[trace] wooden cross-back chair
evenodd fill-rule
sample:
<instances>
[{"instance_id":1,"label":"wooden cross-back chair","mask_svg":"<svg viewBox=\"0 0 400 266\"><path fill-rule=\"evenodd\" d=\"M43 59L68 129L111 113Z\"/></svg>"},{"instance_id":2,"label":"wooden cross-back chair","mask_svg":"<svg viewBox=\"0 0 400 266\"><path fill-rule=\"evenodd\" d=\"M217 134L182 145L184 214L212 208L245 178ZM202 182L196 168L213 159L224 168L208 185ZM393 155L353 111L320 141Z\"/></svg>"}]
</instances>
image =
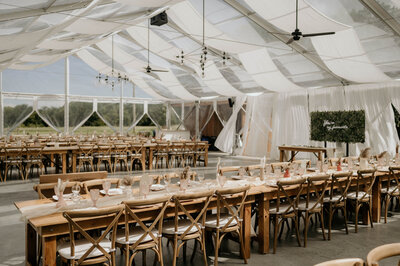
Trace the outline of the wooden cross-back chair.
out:
<instances>
[{"instance_id":1,"label":"wooden cross-back chair","mask_svg":"<svg viewBox=\"0 0 400 266\"><path fill-rule=\"evenodd\" d=\"M38 194L39 199L46 199L50 198L51 199L53 195L55 195L54 187L57 186L57 183L47 183L43 184L37 184L33 186L33 188ZM72 187L76 184L81 185L81 183L79 182L74 181L72 182L68 182L66 185L64 192L64 194L72 193Z\"/></svg>"},{"instance_id":2,"label":"wooden cross-back chair","mask_svg":"<svg viewBox=\"0 0 400 266\"><path fill-rule=\"evenodd\" d=\"M244 186L244 187L221 189L216 191L215 193L217 197L217 214L208 215L205 222L205 230L215 233L215 252L214 265L218 265L218 254L221 243L225 236L229 233L235 232L238 234L240 247L242 254L244 254L243 231L243 223L242 225L243 217L243 211L244 205L250 186ZM236 198L236 201L232 203L228 203L228 198ZM228 211L228 213L221 213L222 208ZM247 260L244 256L244 261L247 265Z\"/></svg>"},{"instance_id":3,"label":"wooden cross-back chair","mask_svg":"<svg viewBox=\"0 0 400 266\"><path fill-rule=\"evenodd\" d=\"M82 166L84 169L84 170L90 166L91 167L91 171L94 171L93 164L93 150L95 146L93 143L78 143L79 152L77 157L78 163L78 172L80 172Z\"/></svg>"},{"instance_id":4,"label":"wooden cross-back chair","mask_svg":"<svg viewBox=\"0 0 400 266\"><path fill-rule=\"evenodd\" d=\"M166 173L163 177L163 178L168 177L172 179L178 179L182 176L181 175L180 173ZM195 181L197 176L197 173L195 171L191 171L190 170L189 175L191 181Z\"/></svg>"},{"instance_id":5,"label":"wooden cross-back chair","mask_svg":"<svg viewBox=\"0 0 400 266\"><path fill-rule=\"evenodd\" d=\"M346 232L348 235L347 215L347 211L346 204L347 193L351 183L352 173L351 171L347 172L335 173L331 176L331 180L329 190L329 196L324 197L324 205L325 209L328 213L328 240L332 239L331 238L331 230L333 217L335 212L339 210L342 210Z\"/></svg>"},{"instance_id":6,"label":"wooden cross-back chair","mask_svg":"<svg viewBox=\"0 0 400 266\"><path fill-rule=\"evenodd\" d=\"M182 194L173 196L174 208L174 220L165 222L162 229L164 237L173 241L173 266L175 266L180 249L185 245L187 241L192 240L198 241L203 252L204 265L207 265L207 260L205 247L204 228L206 216L206 212L214 193L213 191L205 191L203 192ZM196 201L201 205L201 210L196 213L197 217L193 217L191 213L185 208L185 202L189 200ZM194 248L192 255L192 261L194 258L195 250ZM186 219L180 219L183 215Z\"/></svg>"},{"instance_id":7,"label":"wooden cross-back chair","mask_svg":"<svg viewBox=\"0 0 400 266\"><path fill-rule=\"evenodd\" d=\"M309 223L313 215L319 216L321 223L321 227L324 241L326 239L324 227L323 210L323 200L324 194L328 186L330 175L324 174L320 174L322 175L311 176L307 178L305 200L300 201L297 207L298 211L298 218L300 223L300 218L304 218L304 247L308 246L307 245L307 238Z\"/></svg>"},{"instance_id":8,"label":"wooden cross-back chair","mask_svg":"<svg viewBox=\"0 0 400 266\"><path fill-rule=\"evenodd\" d=\"M219 174L222 175L226 175L228 173L235 175L235 174L238 175L241 168L246 169L244 166L226 166L224 167L220 167L219 170Z\"/></svg>"},{"instance_id":9,"label":"wooden cross-back chair","mask_svg":"<svg viewBox=\"0 0 400 266\"><path fill-rule=\"evenodd\" d=\"M133 171L134 169L135 163L139 162L139 166L140 165L142 170L144 170L146 161L145 158L145 151L143 145L144 144L136 143L131 143L130 146L130 160L131 158L130 167L130 171Z\"/></svg>"},{"instance_id":10,"label":"wooden cross-back chair","mask_svg":"<svg viewBox=\"0 0 400 266\"><path fill-rule=\"evenodd\" d=\"M22 162L25 166L25 178L27 181L29 174L30 170L32 175L33 173L33 167L37 166L38 175L40 175L39 170L42 175L43 173L43 169L44 167L42 153L45 146L45 145L38 144L34 144L34 145L25 147L25 157L22 161Z\"/></svg>"},{"instance_id":11,"label":"wooden cross-back chair","mask_svg":"<svg viewBox=\"0 0 400 266\"><path fill-rule=\"evenodd\" d=\"M162 168L164 159L165 161L166 168L168 168L170 167L169 162L169 144L166 142L160 142L159 144L158 142L154 153L155 159L155 167L157 170L160 166ZM160 161L160 165L159 164Z\"/></svg>"},{"instance_id":12,"label":"wooden cross-back chair","mask_svg":"<svg viewBox=\"0 0 400 266\"><path fill-rule=\"evenodd\" d=\"M155 261L158 260L162 266L163 264L162 249L162 228L164 213L170 201L170 196L165 196L157 198L140 200L133 200L122 202L125 206L125 230L118 232L116 240L116 246L120 248L124 251L126 265L131 265L137 253L142 252L143 266L146 259L145 252L148 248L155 252ZM141 211L145 208L152 208L159 205L159 207L152 218L151 222L144 223L136 214L137 210ZM132 222L136 224L131 229L130 225Z\"/></svg>"},{"instance_id":13,"label":"wooden cross-back chair","mask_svg":"<svg viewBox=\"0 0 400 266\"><path fill-rule=\"evenodd\" d=\"M58 253L61 257L62 261L67 262L71 265L85 265L98 264L108 262L112 265L116 265L115 260L115 242L118 222L124 210L124 205L120 205L93 210L67 211L62 214L68 222L69 228L69 244L68 242L61 244L58 248ZM108 224L106 228L99 237L92 236L81 226L85 221L102 217L106 218L108 216L111 221ZM75 234L76 230L83 238L81 239L76 239ZM110 241L105 237L111 232Z\"/></svg>"},{"instance_id":14,"label":"wooden cross-back chair","mask_svg":"<svg viewBox=\"0 0 400 266\"><path fill-rule=\"evenodd\" d=\"M25 179L23 163L23 156L24 146L20 145L19 146L15 145L4 146L5 154L5 159L4 163L5 163L4 177L3 181L6 181L8 176L8 172L10 171L10 175L12 175L12 170L14 167L17 169L19 177L23 180Z\"/></svg>"},{"instance_id":15,"label":"wooden cross-back chair","mask_svg":"<svg viewBox=\"0 0 400 266\"><path fill-rule=\"evenodd\" d=\"M262 168L262 165L260 164L256 165L251 165L246 167L245 169L248 175L251 176L260 176L261 173L260 172Z\"/></svg>"},{"instance_id":16,"label":"wooden cross-back chair","mask_svg":"<svg viewBox=\"0 0 400 266\"><path fill-rule=\"evenodd\" d=\"M381 189L381 193L382 201L385 205L385 213L384 220L386 224L387 222L388 210L389 204L393 198L395 198L400 199L400 166L391 166L393 167L389 167L389 171L390 175L386 178L386 182L385 187Z\"/></svg>"},{"instance_id":17,"label":"wooden cross-back chair","mask_svg":"<svg viewBox=\"0 0 400 266\"><path fill-rule=\"evenodd\" d=\"M285 167L288 167L290 163L291 162L279 162L277 163L271 163L272 170L275 174L278 171L283 171L281 170Z\"/></svg>"},{"instance_id":18,"label":"wooden cross-back chair","mask_svg":"<svg viewBox=\"0 0 400 266\"><path fill-rule=\"evenodd\" d=\"M185 159L184 161L185 152L184 145L186 145L182 142L175 142L171 143L169 152L170 158L170 166L169 168L173 167L175 163L175 167L184 167L185 165Z\"/></svg>"},{"instance_id":19,"label":"wooden cross-back chair","mask_svg":"<svg viewBox=\"0 0 400 266\"><path fill-rule=\"evenodd\" d=\"M358 233L358 216L360 208L364 205L366 207L370 220L371 228L373 228L372 211L372 189L376 178L375 174L376 170L374 167L373 169L357 170L357 174L355 191L347 194L347 201L354 207L355 217L355 232Z\"/></svg>"},{"instance_id":20,"label":"wooden cross-back chair","mask_svg":"<svg viewBox=\"0 0 400 266\"><path fill-rule=\"evenodd\" d=\"M119 143L114 143L113 151L112 155L114 162L114 167L113 171L115 172L117 167L117 164L120 163L120 171L124 170L123 169L123 166L125 166L126 171L129 171L130 168L128 162L128 156L129 144L121 142Z\"/></svg>"},{"instance_id":21,"label":"wooden cross-back chair","mask_svg":"<svg viewBox=\"0 0 400 266\"><path fill-rule=\"evenodd\" d=\"M112 172L113 171L111 159L112 143L99 141L96 145L97 147L97 151L94 155L94 159L96 160L96 165L97 171L101 171L100 170L101 163L104 163L105 170L108 171Z\"/></svg>"},{"instance_id":22,"label":"wooden cross-back chair","mask_svg":"<svg viewBox=\"0 0 400 266\"><path fill-rule=\"evenodd\" d=\"M81 183L86 194L90 194L90 190L93 189L97 189L102 190L103 188L103 184L105 181L109 181L111 183L111 187L119 187L121 182L121 179L119 178L107 178L103 179L97 179L85 181Z\"/></svg>"},{"instance_id":23,"label":"wooden cross-back chair","mask_svg":"<svg viewBox=\"0 0 400 266\"><path fill-rule=\"evenodd\" d=\"M208 147L208 143L201 142L197 142L196 144L195 151L195 161L194 159L195 165L196 167L198 162L203 162L205 167L207 164L208 157L207 159Z\"/></svg>"},{"instance_id":24,"label":"wooden cross-back chair","mask_svg":"<svg viewBox=\"0 0 400 266\"><path fill-rule=\"evenodd\" d=\"M195 150L196 144L195 142L185 142L184 147L184 157L185 165L191 165L195 166L196 164L195 160L196 158L195 154L196 154Z\"/></svg>"},{"instance_id":25,"label":"wooden cross-back chair","mask_svg":"<svg viewBox=\"0 0 400 266\"><path fill-rule=\"evenodd\" d=\"M278 238L278 234L282 225L290 219L293 221L295 227L297 240L299 246L301 246L300 239L298 220L298 213L297 208L299 200L303 190L303 186L306 182L306 178L298 178L300 179L286 180L282 180L277 182L277 188L278 186L276 204L271 204L269 209L270 215L270 220L274 225L274 234L273 253L276 253L277 242ZM285 201L281 203L282 198Z\"/></svg>"}]
</instances>

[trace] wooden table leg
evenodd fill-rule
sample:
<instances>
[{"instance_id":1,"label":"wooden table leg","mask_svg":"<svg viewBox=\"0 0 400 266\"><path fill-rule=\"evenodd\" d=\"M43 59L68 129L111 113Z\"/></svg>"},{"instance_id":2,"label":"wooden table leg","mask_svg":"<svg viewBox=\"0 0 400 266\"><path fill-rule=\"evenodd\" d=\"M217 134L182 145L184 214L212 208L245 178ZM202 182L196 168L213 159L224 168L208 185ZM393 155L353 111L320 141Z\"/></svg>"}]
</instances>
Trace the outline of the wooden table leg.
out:
<instances>
[{"instance_id":1,"label":"wooden table leg","mask_svg":"<svg viewBox=\"0 0 400 266\"><path fill-rule=\"evenodd\" d=\"M280 150L280 162L283 162L284 160L284 150Z\"/></svg>"},{"instance_id":2,"label":"wooden table leg","mask_svg":"<svg viewBox=\"0 0 400 266\"><path fill-rule=\"evenodd\" d=\"M378 177L376 177L376 179L372 189L372 216L373 222L378 222L380 221L381 211L381 187L382 189L381 179Z\"/></svg>"},{"instance_id":3,"label":"wooden table leg","mask_svg":"<svg viewBox=\"0 0 400 266\"><path fill-rule=\"evenodd\" d=\"M149 158L148 163L149 161L149 165L148 167L150 171L152 169L153 157L153 150L151 147L149 150Z\"/></svg>"},{"instance_id":4,"label":"wooden table leg","mask_svg":"<svg viewBox=\"0 0 400 266\"><path fill-rule=\"evenodd\" d=\"M259 231L258 232L259 252L262 254L269 253L269 200L264 198L264 194L261 194L258 203L258 227Z\"/></svg>"},{"instance_id":5,"label":"wooden table leg","mask_svg":"<svg viewBox=\"0 0 400 266\"><path fill-rule=\"evenodd\" d=\"M50 237L43 238L42 248L43 252L43 265L48 266L55 266L56 264L56 237L54 236Z\"/></svg>"},{"instance_id":6,"label":"wooden table leg","mask_svg":"<svg viewBox=\"0 0 400 266\"><path fill-rule=\"evenodd\" d=\"M75 173L76 171L76 155L74 152L72 155L72 173Z\"/></svg>"},{"instance_id":7,"label":"wooden table leg","mask_svg":"<svg viewBox=\"0 0 400 266\"><path fill-rule=\"evenodd\" d=\"M321 161L322 161L322 151L319 151L318 154L318 160Z\"/></svg>"},{"instance_id":8,"label":"wooden table leg","mask_svg":"<svg viewBox=\"0 0 400 266\"><path fill-rule=\"evenodd\" d=\"M204 166L207 167L208 163L208 147L205 151L204 160Z\"/></svg>"},{"instance_id":9,"label":"wooden table leg","mask_svg":"<svg viewBox=\"0 0 400 266\"><path fill-rule=\"evenodd\" d=\"M54 154L51 154L50 157L50 167L54 167Z\"/></svg>"},{"instance_id":10,"label":"wooden table leg","mask_svg":"<svg viewBox=\"0 0 400 266\"><path fill-rule=\"evenodd\" d=\"M62 173L65 174L67 173L67 155L68 154L64 153L62 155Z\"/></svg>"},{"instance_id":11,"label":"wooden table leg","mask_svg":"<svg viewBox=\"0 0 400 266\"><path fill-rule=\"evenodd\" d=\"M37 265L37 234L33 227L32 228L31 224L27 223L26 226L26 238L25 253L26 265Z\"/></svg>"},{"instance_id":12,"label":"wooden table leg","mask_svg":"<svg viewBox=\"0 0 400 266\"><path fill-rule=\"evenodd\" d=\"M244 253L246 254L241 254L243 258L244 257L248 259L249 257L250 259L251 239L251 204L246 204L244 205L243 226L243 235L244 249Z\"/></svg>"}]
</instances>

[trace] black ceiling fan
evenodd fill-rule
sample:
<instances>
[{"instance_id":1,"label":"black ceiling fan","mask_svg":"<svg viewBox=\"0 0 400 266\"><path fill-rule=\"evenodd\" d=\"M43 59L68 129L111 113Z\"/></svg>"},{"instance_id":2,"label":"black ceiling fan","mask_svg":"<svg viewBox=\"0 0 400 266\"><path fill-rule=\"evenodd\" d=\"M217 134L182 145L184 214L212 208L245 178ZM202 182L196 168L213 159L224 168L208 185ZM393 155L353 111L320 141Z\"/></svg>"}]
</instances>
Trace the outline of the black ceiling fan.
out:
<instances>
[{"instance_id":1,"label":"black ceiling fan","mask_svg":"<svg viewBox=\"0 0 400 266\"><path fill-rule=\"evenodd\" d=\"M150 29L149 31L150 25L150 18L148 21L148 27L147 50L147 67L145 67L145 71L146 73L159 72L168 72L168 70L154 69L153 70L150 66L150 53L149 49L150 43Z\"/></svg>"},{"instance_id":2,"label":"black ceiling fan","mask_svg":"<svg viewBox=\"0 0 400 266\"><path fill-rule=\"evenodd\" d=\"M298 27L298 0L296 0L296 26L295 30L291 33L292 37L285 43L288 44L289 44L293 42L293 41L297 41L300 40L301 37L313 37L317 36L330 35L335 34L335 32L324 32L316 33L302 34Z\"/></svg>"}]
</instances>

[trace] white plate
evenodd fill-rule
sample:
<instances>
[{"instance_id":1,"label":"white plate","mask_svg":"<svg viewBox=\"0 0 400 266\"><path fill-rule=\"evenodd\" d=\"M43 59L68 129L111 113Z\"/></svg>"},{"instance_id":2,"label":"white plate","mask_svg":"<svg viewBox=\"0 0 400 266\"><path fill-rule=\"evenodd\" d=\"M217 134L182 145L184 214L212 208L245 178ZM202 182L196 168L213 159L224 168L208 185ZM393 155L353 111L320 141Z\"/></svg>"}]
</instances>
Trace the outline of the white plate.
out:
<instances>
[{"instance_id":1,"label":"white plate","mask_svg":"<svg viewBox=\"0 0 400 266\"><path fill-rule=\"evenodd\" d=\"M158 191L163 190L165 189L165 185L159 184L153 184L152 186L151 184L150 190L154 191Z\"/></svg>"},{"instance_id":2,"label":"white plate","mask_svg":"<svg viewBox=\"0 0 400 266\"><path fill-rule=\"evenodd\" d=\"M72 193L70 194L64 194L63 196L65 201L66 200L73 198L72 197ZM58 199L57 195L53 195L52 198L56 201L58 201Z\"/></svg>"},{"instance_id":3,"label":"white plate","mask_svg":"<svg viewBox=\"0 0 400 266\"><path fill-rule=\"evenodd\" d=\"M122 189L120 188L110 188L108 192L109 197L110 196L117 195L122 195L123 193ZM104 190L100 190L100 193L104 195L106 195L106 192Z\"/></svg>"}]
</instances>

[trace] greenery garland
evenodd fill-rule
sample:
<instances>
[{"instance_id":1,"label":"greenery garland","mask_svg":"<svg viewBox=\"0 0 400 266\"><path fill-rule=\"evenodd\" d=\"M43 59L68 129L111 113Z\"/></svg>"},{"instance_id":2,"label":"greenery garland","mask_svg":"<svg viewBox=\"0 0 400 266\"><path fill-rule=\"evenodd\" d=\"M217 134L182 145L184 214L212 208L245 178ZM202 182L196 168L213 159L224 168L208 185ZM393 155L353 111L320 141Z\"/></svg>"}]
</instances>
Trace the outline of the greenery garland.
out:
<instances>
[{"instance_id":1,"label":"greenery garland","mask_svg":"<svg viewBox=\"0 0 400 266\"><path fill-rule=\"evenodd\" d=\"M310 132L310 139L317 141L342 142L349 143L365 143L365 110L357 110L355 111L338 111L316 112L311 112L310 115L311 119Z\"/></svg>"}]
</instances>

